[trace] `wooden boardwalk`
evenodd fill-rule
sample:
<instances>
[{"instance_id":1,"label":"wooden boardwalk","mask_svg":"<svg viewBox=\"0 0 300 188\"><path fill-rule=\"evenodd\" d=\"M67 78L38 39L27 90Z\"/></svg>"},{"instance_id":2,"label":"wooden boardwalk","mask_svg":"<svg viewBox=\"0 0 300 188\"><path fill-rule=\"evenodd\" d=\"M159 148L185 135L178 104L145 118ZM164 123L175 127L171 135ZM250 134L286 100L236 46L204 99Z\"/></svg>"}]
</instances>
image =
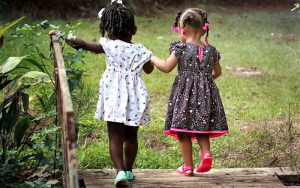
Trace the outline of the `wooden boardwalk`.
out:
<instances>
[{"instance_id":1,"label":"wooden boardwalk","mask_svg":"<svg viewBox=\"0 0 300 188\"><path fill-rule=\"evenodd\" d=\"M192 188L223 187L271 187L275 188L280 187L286 187L281 182L274 174L275 172L279 174L291 174L290 169L270 168L232 168L228 169L212 169L209 173L197 174L193 177L186 177L178 174L172 169L138 169L134 170L136 179L126 187L139 188L157 188L161 187L184 188L188 187ZM80 179L83 179L87 188L110 188L114 187L113 184L114 178L116 174L115 170L109 170L105 169L103 170L95 169L93 170L84 170L79 172ZM288 186L289 188L296 187L300 188L300 186Z\"/></svg>"}]
</instances>

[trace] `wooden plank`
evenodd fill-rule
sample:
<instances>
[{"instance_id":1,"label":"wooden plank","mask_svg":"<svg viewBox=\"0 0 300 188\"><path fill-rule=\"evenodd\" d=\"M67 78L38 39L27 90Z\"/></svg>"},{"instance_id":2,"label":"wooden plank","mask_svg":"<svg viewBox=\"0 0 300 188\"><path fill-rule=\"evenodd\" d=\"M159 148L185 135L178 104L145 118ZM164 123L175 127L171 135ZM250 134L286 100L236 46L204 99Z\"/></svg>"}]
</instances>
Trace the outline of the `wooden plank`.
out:
<instances>
[{"instance_id":1,"label":"wooden plank","mask_svg":"<svg viewBox=\"0 0 300 188\"><path fill-rule=\"evenodd\" d=\"M274 176L274 172L281 174L287 174L292 173L292 170L288 168L283 169L277 168L254 168L252 169L238 168L235 169L213 169L209 172L205 173L197 173L192 177L187 177L177 174L174 169L138 169L134 171L136 178L128 187L190 187L258 187L285 187L278 178ZM86 170L80 171L80 177L84 179L87 188L100 187L107 188L115 186L113 184L116 173L114 169L96 169L94 170Z\"/></svg>"},{"instance_id":2,"label":"wooden plank","mask_svg":"<svg viewBox=\"0 0 300 188\"><path fill-rule=\"evenodd\" d=\"M250 176L270 176L274 175L275 172L279 174L291 174L293 171L289 168L282 168L284 169L278 168L225 168L221 169L212 169L211 171L204 173L196 173L195 171L196 176L200 175L205 176L225 175L229 175ZM111 169L87 169L80 171L80 176L86 177L85 176L96 178L98 177L101 178L107 178L105 179L113 178L116 174L115 170ZM151 177L161 177L162 172L163 173L167 173L169 175L177 175L177 174L174 169L134 169L134 174L141 177L148 176L151 172Z\"/></svg>"},{"instance_id":3,"label":"wooden plank","mask_svg":"<svg viewBox=\"0 0 300 188\"><path fill-rule=\"evenodd\" d=\"M63 154L64 162L63 164L64 172L63 178L64 182L64 186L68 188L79 188L78 177L77 163L76 150L76 140L75 125L74 114L72 104L70 91L69 90L68 81L65 68L64 66L64 62L59 43L60 42L56 41L54 36L52 36L51 41L51 45L53 49L55 60L54 67L55 65L55 76L56 90L57 104L58 118L61 129L62 136L61 137L61 146L63 150Z\"/></svg>"}]
</instances>

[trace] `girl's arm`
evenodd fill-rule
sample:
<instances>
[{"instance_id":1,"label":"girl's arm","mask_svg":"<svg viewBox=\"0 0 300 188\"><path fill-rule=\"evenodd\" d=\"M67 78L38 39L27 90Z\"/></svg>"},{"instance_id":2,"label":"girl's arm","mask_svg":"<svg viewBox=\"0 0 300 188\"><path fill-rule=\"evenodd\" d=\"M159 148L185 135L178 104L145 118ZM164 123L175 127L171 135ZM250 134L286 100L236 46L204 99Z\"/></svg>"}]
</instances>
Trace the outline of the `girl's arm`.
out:
<instances>
[{"instance_id":1,"label":"girl's arm","mask_svg":"<svg viewBox=\"0 0 300 188\"><path fill-rule=\"evenodd\" d=\"M163 72L168 73L172 71L176 66L178 63L178 61L175 55L174 54L173 52L166 60L163 60L155 56L153 56L151 57L151 61L157 68Z\"/></svg>"},{"instance_id":2,"label":"girl's arm","mask_svg":"<svg viewBox=\"0 0 300 188\"><path fill-rule=\"evenodd\" d=\"M221 67L219 63L216 63L213 67L212 75L213 79L217 79L220 75L221 77L222 71Z\"/></svg>"},{"instance_id":3,"label":"girl's arm","mask_svg":"<svg viewBox=\"0 0 300 188\"><path fill-rule=\"evenodd\" d=\"M151 60L149 61L148 62L144 64L143 69L146 74L150 74L154 69L154 65L152 64Z\"/></svg>"},{"instance_id":4,"label":"girl's arm","mask_svg":"<svg viewBox=\"0 0 300 188\"><path fill-rule=\"evenodd\" d=\"M81 49L93 52L97 54L100 53L104 53L103 47L102 47L100 43L94 42L87 42L81 39L76 37L77 38L66 39L66 42L72 46L73 48L77 49Z\"/></svg>"},{"instance_id":5,"label":"girl's arm","mask_svg":"<svg viewBox=\"0 0 300 188\"><path fill-rule=\"evenodd\" d=\"M94 42L87 42L81 39L76 37L73 37L69 39L67 38L65 39L67 43L71 45L73 48L77 49L81 49L89 51L96 53L104 53L104 52L103 48L100 43ZM49 33L50 36L55 35L62 31L56 30L51 30Z\"/></svg>"}]
</instances>

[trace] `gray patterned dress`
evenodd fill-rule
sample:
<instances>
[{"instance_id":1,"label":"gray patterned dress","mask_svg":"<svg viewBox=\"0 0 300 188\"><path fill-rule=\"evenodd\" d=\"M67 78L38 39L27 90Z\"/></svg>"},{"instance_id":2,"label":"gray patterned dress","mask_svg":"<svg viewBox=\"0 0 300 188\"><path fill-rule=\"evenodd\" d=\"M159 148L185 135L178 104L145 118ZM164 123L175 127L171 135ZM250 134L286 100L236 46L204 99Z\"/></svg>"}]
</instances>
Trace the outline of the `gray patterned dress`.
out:
<instances>
[{"instance_id":1,"label":"gray patterned dress","mask_svg":"<svg viewBox=\"0 0 300 188\"><path fill-rule=\"evenodd\" d=\"M227 121L221 99L216 85L213 79L212 74L213 66L217 63L219 63L220 55L216 48L210 45L206 46L203 46L203 56L202 61L199 60L198 51L200 46L189 43L176 42L171 44L170 49L170 53L174 53L178 60L178 74L175 79L171 92L168 107L165 128L165 134L172 136L178 139L178 132L182 132L191 133L191 139L194 140L196 134L209 134L210 137L217 137L222 135L228 133Z\"/></svg>"}]
</instances>

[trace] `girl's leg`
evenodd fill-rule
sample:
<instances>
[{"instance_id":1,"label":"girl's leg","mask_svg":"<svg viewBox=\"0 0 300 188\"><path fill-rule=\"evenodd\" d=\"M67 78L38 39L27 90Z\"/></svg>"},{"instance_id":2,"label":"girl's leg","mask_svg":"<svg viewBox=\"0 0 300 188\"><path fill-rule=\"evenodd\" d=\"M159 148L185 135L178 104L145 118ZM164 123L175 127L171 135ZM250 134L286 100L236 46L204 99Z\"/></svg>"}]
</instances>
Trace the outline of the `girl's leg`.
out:
<instances>
[{"instance_id":1,"label":"girl's leg","mask_svg":"<svg viewBox=\"0 0 300 188\"><path fill-rule=\"evenodd\" d=\"M190 136L188 133L178 133L180 145L181 151L183 157L184 165L187 166L193 166L192 149L192 144Z\"/></svg>"},{"instance_id":2,"label":"girl's leg","mask_svg":"<svg viewBox=\"0 0 300 188\"><path fill-rule=\"evenodd\" d=\"M205 154L205 156L210 156L210 145L209 135L207 134L199 134L196 136L199 146L200 144L201 149L201 153L203 153L203 151L209 151L209 153Z\"/></svg>"},{"instance_id":3,"label":"girl's leg","mask_svg":"<svg viewBox=\"0 0 300 188\"><path fill-rule=\"evenodd\" d=\"M132 171L132 169L134 162L135 161L138 149L138 141L137 137L138 129L140 127L126 126L125 127L125 167L126 171Z\"/></svg>"},{"instance_id":4,"label":"girl's leg","mask_svg":"<svg viewBox=\"0 0 300 188\"><path fill-rule=\"evenodd\" d=\"M108 131L109 139L109 145L110 155L115 167L117 171L117 172L122 171L126 170L125 169L123 157L123 146L125 139L125 128L124 124L112 122L107 122Z\"/></svg>"}]
</instances>

